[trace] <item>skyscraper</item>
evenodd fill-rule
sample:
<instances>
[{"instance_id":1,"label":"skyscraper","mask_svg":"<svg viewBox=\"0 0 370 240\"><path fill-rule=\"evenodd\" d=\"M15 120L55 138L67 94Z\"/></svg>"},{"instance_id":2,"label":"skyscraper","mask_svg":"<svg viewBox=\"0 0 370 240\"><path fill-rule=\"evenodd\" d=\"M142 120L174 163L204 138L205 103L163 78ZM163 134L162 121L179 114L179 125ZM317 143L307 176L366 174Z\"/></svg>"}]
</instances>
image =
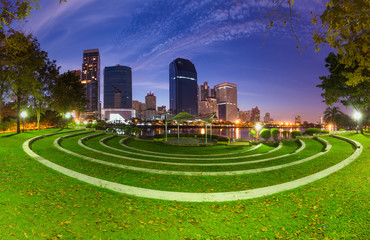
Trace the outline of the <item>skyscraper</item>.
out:
<instances>
[{"instance_id":1,"label":"skyscraper","mask_svg":"<svg viewBox=\"0 0 370 240\"><path fill-rule=\"evenodd\" d=\"M130 67L117 65L116 66L104 67L104 108L132 108L132 73Z\"/></svg>"},{"instance_id":2,"label":"skyscraper","mask_svg":"<svg viewBox=\"0 0 370 240\"><path fill-rule=\"evenodd\" d=\"M270 113L268 112L266 113L265 114L264 119L264 123L269 123L271 120Z\"/></svg>"},{"instance_id":3,"label":"skyscraper","mask_svg":"<svg viewBox=\"0 0 370 240\"><path fill-rule=\"evenodd\" d=\"M208 85L208 82L204 82L204 84L200 86L200 93L201 99L199 100L203 101L206 101L210 96L210 89Z\"/></svg>"},{"instance_id":4,"label":"skyscraper","mask_svg":"<svg viewBox=\"0 0 370 240\"><path fill-rule=\"evenodd\" d=\"M83 58L81 78L81 82L85 85L87 101L86 112L86 118L95 118L96 115L100 110L100 57L98 49L92 49L88 50L83 50Z\"/></svg>"},{"instance_id":5,"label":"skyscraper","mask_svg":"<svg viewBox=\"0 0 370 240\"><path fill-rule=\"evenodd\" d=\"M187 112L193 115L198 115L198 102L197 91L198 87L197 82L197 73L195 67L191 62L192 61L180 58L176 58L173 62L170 63L169 68L170 102L170 110L173 114L177 114L183 111Z\"/></svg>"},{"instance_id":6,"label":"skyscraper","mask_svg":"<svg viewBox=\"0 0 370 240\"><path fill-rule=\"evenodd\" d=\"M254 108L252 108L251 113L251 122L260 122L260 111L257 106Z\"/></svg>"},{"instance_id":7,"label":"skyscraper","mask_svg":"<svg viewBox=\"0 0 370 240\"><path fill-rule=\"evenodd\" d=\"M218 108L219 119L225 121L229 121L233 122L236 121L237 117L237 85L231 83L225 82L220 84L219 84L214 87L215 89Z\"/></svg>"},{"instance_id":8,"label":"skyscraper","mask_svg":"<svg viewBox=\"0 0 370 240\"><path fill-rule=\"evenodd\" d=\"M103 114L106 120L113 122L120 122L130 120L131 118L136 116L135 110L132 109L132 73L130 67L117 65L116 66L104 67L104 105Z\"/></svg>"},{"instance_id":9,"label":"skyscraper","mask_svg":"<svg viewBox=\"0 0 370 240\"><path fill-rule=\"evenodd\" d=\"M145 96L146 112L146 120L153 120L153 119L156 114L156 96L154 96L154 92L152 91L153 92L148 91L147 94L146 98Z\"/></svg>"}]
</instances>

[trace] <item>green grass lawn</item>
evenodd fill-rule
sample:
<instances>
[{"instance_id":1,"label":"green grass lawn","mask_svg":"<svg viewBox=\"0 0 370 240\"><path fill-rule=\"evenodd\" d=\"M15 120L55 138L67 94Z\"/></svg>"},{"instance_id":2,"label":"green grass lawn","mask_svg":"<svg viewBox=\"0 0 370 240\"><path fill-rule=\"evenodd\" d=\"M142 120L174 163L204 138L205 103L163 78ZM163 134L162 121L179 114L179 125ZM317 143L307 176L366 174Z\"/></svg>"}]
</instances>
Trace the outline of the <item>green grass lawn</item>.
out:
<instances>
[{"instance_id":1,"label":"green grass lawn","mask_svg":"<svg viewBox=\"0 0 370 240\"><path fill-rule=\"evenodd\" d=\"M347 167L321 180L294 190L259 199L221 203L190 203L163 201L133 197L113 192L86 184L60 174L38 163L23 152L22 144L26 139L36 136L38 132L29 132L8 137L0 137L0 178L2 182L0 186L0 239L137 239L264 239L296 238L307 239L340 239L369 239L368 214L370 159L369 149L370 143L370 135L349 135L349 137L362 143L364 150L360 157ZM331 138L324 138L333 144L332 150L322 157L321 162L316 162L317 165L332 164L352 153L353 149L347 149L342 146L335 148L336 142ZM128 177L139 178L144 174L136 172ZM303 176L309 167L301 164ZM57 155L57 150L50 148L51 154ZM52 132L57 130L46 130L43 134ZM69 155L63 161L71 161ZM235 183L229 181L230 187ZM320 166L312 165L313 169Z\"/></svg>"}]
</instances>

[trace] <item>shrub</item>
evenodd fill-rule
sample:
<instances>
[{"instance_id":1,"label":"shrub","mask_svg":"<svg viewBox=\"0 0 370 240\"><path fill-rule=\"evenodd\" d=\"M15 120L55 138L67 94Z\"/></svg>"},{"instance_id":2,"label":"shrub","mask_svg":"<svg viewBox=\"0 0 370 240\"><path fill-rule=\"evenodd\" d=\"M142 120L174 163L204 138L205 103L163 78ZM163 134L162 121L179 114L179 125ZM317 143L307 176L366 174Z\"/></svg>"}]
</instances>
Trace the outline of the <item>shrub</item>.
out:
<instances>
[{"instance_id":1,"label":"shrub","mask_svg":"<svg viewBox=\"0 0 370 240\"><path fill-rule=\"evenodd\" d=\"M324 134L328 134L329 132L329 130L322 130L323 135Z\"/></svg>"},{"instance_id":2,"label":"shrub","mask_svg":"<svg viewBox=\"0 0 370 240\"><path fill-rule=\"evenodd\" d=\"M319 134L323 132L319 129L313 128L310 128L306 129L303 133L304 135L308 135L313 136L313 134Z\"/></svg>"},{"instance_id":3,"label":"shrub","mask_svg":"<svg viewBox=\"0 0 370 240\"><path fill-rule=\"evenodd\" d=\"M286 130L283 130L282 134L284 138L288 138L290 135L290 131Z\"/></svg>"},{"instance_id":4,"label":"shrub","mask_svg":"<svg viewBox=\"0 0 370 240\"><path fill-rule=\"evenodd\" d=\"M105 122L101 121L99 122L98 122L94 124L93 123L91 127L96 129L97 130L105 130Z\"/></svg>"},{"instance_id":5,"label":"shrub","mask_svg":"<svg viewBox=\"0 0 370 240\"><path fill-rule=\"evenodd\" d=\"M92 127L92 123L88 123L87 125L86 123L86 128L91 128Z\"/></svg>"},{"instance_id":6,"label":"shrub","mask_svg":"<svg viewBox=\"0 0 370 240\"><path fill-rule=\"evenodd\" d=\"M302 136L302 132L298 130L295 130L291 132L291 136L294 140L297 136Z\"/></svg>"},{"instance_id":7,"label":"shrub","mask_svg":"<svg viewBox=\"0 0 370 240\"><path fill-rule=\"evenodd\" d=\"M275 141L277 141L280 135L280 131L276 128L272 128L271 130L271 134Z\"/></svg>"},{"instance_id":8,"label":"shrub","mask_svg":"<svg viewBox=\"0 0 370 240\"><path fill-rule=\"evenodd\" d=\"M263 129L260 133L260 137L264 139L264 140L268 140L271 136L271 132L267 129Z\"/></svg>"},{"instance_id":9,"label":"shrub","mask_svg":"<svg viewBox=\"0 0 370 240\"><path fill-rule=\"evenodd\" d=\"M344 129L339 129L339 131L347 131Z\"/></svg>"}]
</instances>

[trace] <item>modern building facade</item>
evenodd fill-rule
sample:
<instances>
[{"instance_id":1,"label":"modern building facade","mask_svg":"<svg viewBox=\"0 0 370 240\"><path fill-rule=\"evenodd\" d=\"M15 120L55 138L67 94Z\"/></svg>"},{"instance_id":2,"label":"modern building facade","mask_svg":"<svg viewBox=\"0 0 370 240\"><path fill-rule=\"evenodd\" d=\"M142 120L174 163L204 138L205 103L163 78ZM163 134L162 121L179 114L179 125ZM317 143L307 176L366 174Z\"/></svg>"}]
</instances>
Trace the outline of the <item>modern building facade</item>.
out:
<instances>
[{"instance_id":1,"label":"modern building facade","mask_svg":"<svg viewBox=\"0 0 370 240\"><path fill-rule=\"evenodd\" d=\"M243 122L250 122L251 120L251 111L239 111L239 119Z\"/></svg>"},{"instance_id":2,"label":"modern building facade","mask_svg":"<svg viewBox=\"0 0 370 240\"><path fill-rule=\"evenodd\" d=\"M254 108L252 108L251 113L251 122L255 123L256 122L260 122L260 111L257 106Z\"/></svg>"},{"instance_id":3,"label":"modern building facade","mask_svg":"<svg viewBox=\"0 0 370 240\"><path fill-rule=\"evenodd\" d=\"M269 112L266 112L264 118L264 123L270 123L271 121L271 117Z\"/></svg>"},{"instance_id":4,"label":"modern building facade","mask_svg":"<svg viewBox=\"0 0 370 240\"><path fill-rule=\"evenodd\" d=\"M139 102L141 101L133 100L132 103L132 107L135 111L136 114L135 117L143 120L145 119L146 106L145 103Z\"/></svg>"},{"instance_id":5,"label":"modern building facade","mask_svg":"<svg viewBox=\"0 0 370 240\"><path fill-rule=\"evenodd\" d=\"M209 116L215 114L215 115L217 119L218 113L218 109L217 100L214 98L210 98L210 97L206 100L200 101L198 105L198 115L201 117Z\"/></svg>"},{"instance_id":6,"label":"modern building facade","mask_svg":"<svg viewBox=\"0 0 370 240\"><path fill-rule=\"evenodd\" d=\"M145 98L146 112L146 120L153 120L156 114L156 96L154 96L154 91L150 92L148 90L147 95Z\"/></svg>"},{"instance_id":7,"label":"modern building facade","mask_svg":"<svg viewBox=\"0 0 370 240\"><path fill-rule=\"evenodd\" d=\"M104 67L104 108L127 108L132 109L132 73L130 67L117 65L116 66Z\"/></svg>"},{"instance_id":8,"label":"modern building facade","mask_svg":"<svg viewBox=\"0 0 370 240\"><path fill-rule=\"evenodd\" d=\"M198 87L197 80L197 73L194 64L189 60L178 58L169 64L169 70L170 100L170 109L171 113L175 115L183 111L187 112L193 115L198 115L198 95L197 91Z\"/></svg>"},{"instance_id":9,"label":"modern building facade","mask_svg":"<svg viewBox=\"0 0 370 240\"><path fill-rule=\"evenodd\" d=\"M104 108L103 110L105 118L110 121L118 121L120 122L129 120L136 115L135 111L132 108L132 73L131 68L126 66L117 65L115 66L104 67Z\"/></svg>"},{"instance_id":10,"label":"modern building facade","mask_svg":"<svg viewBox=\"0 0 370 240\"><path fill-rule=\"evenodd\" d=\"M206 101L210 96L210 87L208 86L208 82L204 82L204 84L202 85L200 85L200 97L201 99L199 100L203 101Z\"/></svg>"},{"instance_id":11,"label":"modern building facade","mask_svg":"<svg viewBox=\"0 0 370 240\"><path fill-rule=\"evenodd\" d=\"M100 109L100 56L98 49L83 50L83 59L81 77L81 83L85 85L87 101L85 118L94 118L99 115Z\"/></svg>"},{"instance_id":12,"label":"modern building facade","mask_svg":"<svg viewBox=\"0 0 370 240\"><path fill-rule=\"evenodd\" d=\"M216 98L218 107L218 111L219 119L225 121L235 122L237 119L237 113L238 115L237 106L237 85L231 83L225 82L215 86Z\"/></svg>"}]
</instances>

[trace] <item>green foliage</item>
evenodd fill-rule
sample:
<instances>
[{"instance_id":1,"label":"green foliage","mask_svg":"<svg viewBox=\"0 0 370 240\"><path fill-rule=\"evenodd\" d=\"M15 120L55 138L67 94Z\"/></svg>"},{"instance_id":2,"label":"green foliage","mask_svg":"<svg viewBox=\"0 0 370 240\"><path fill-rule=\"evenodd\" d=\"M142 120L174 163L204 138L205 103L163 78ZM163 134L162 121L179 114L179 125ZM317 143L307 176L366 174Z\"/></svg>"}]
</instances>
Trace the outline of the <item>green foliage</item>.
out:
<instances>
[{"instance_id":1,"label":"green foliage","mask_svg":"<svg viewBox=\"0 0 370 240\"><path fill-rule=\"evenodd\" d=\"M271 130L271 134L275 141L277 141L280 135L280 131L276 128L272 128Z\"/></svg>"},{"instance_id":2,"label":"green foliage","mask_svg":"<svg viewBox=\"0 0 370 240\"><path fill-rule=\"evenodd\" d=\"M294 140L297 136L302 136L302 132L298 130L295 130L291 132L291 136Z\"/></svg>"},{"instance_id":3,"label":"green foliage","mask_svg":"<svg viewBox=\"0 0 370 240\"><path fill-rule=\"evenodd\" d=\"M303 133L304 135L308 135L313 136L313 134L318 134L322 133L322 130L315 128L310 128L306 129Z\"/></svg>"},{"instance_id":4,"label":"green foliage","mask_svg":"<svg viewBox=\"0 0 370 240\"><path fill-rule=\"evenodd\" d=\"M99 121L98 123L97 121L94 125L93 123L91 127L96 129L97 130L103 130L107 129L105 127L105 122L103 121Z\"/></svg>"},{"instance_id":5,"label":"green foliage","mask_svg":"<svg viewBox=\"0 0 370 240\"><path fill-rule=\"evenodd\" d=\"M313 38L316 43L316 48L319 49L319 46L326 44L337 50L342 57L339 61L346 69L353 69L343 74L348 78L345 85L352 86L356 86L361 83L369 85L370 79L369 75L370 63L369 47L368 45L370 41L369 26L369 14L370 4L368 0L347 1L337 0L326 1L326 8L320 17L321 23L322 23L321 28L314 32ZM315 19L318 15L314 15Z\"/></svg>"},{"instance_id":6,"label":"green foliage","mask_svg":"<svg viewBox=\"0 0 370 240\"><path fill-rule=\"evenodd\" d=\"M326 134L330 133L329 130L324 129L325 130L322 130L323 135L324 134Z\"/></svg>"},{"instance_id":7,"label":"green foliage","mask_svg":"<svg viewBox=\"0 0 370 240\"><path fill-rule=\"evenodd\" d=\"M344 129L339 129L339 131L347 131Z\"/></svg>"},{"instance_id":8,"label":"green foliage","mask_svg":"<svg viewBox=\"0 0 370 240\"><path fill-rule=\"evenodd\" d=\"M74 110L79 110L77 111L82 112L85 110L85 106L87 102L86 95L86 91L84 85L80 81L79 75L71 71L62 74L57 77L54 82L50 91L51 91L52 105L55 110L60 113L64 116L65 113L70 112Z\"/></svg>"},{"instance_id":9,"label":"green foliage","mask_svg":"<svg viewBox=\"0 0 370 240\"><path fill-rule=\"evenodd\" d=\"M269 129L262 129L260 133L260 137L264 139L264 140L268 140L271 136L271 133Z\"/></svg>"},{"instance_id":10,"label":"green foliage","mask_svg":"<svg viewBox=\"0 0 370 240\"><path fill-rule=\"evenodd\" d=\"M288 130L283 130L282 134L285 139L290 137L290 131Z\"/></svg>"},{"instance_id":11,"label":"green foliage","mask_svg":"<svg viewBox=\"0 0 370 240\"><path fill-rule=\"evenodd\" d=\"M369 81L361 82L354 86L352 85L350 86L346 83L349 81L345 73L353 72L356 67L348 68L343 64L339 63L343 56L332 53L331 52L325 60L327 64L326 65L329 71L330 75L326 76L321 76L320 79L322 82L316 87L320 87L324 92L320 95L325 99L325 103L330 106L335 103L339 102L346 106L352 106L358 111L365 113L368 108L369 110L370 98L370 85ZM365 74L369 75L370 73L368 72Z\"/></svg>"}]
</instances>

